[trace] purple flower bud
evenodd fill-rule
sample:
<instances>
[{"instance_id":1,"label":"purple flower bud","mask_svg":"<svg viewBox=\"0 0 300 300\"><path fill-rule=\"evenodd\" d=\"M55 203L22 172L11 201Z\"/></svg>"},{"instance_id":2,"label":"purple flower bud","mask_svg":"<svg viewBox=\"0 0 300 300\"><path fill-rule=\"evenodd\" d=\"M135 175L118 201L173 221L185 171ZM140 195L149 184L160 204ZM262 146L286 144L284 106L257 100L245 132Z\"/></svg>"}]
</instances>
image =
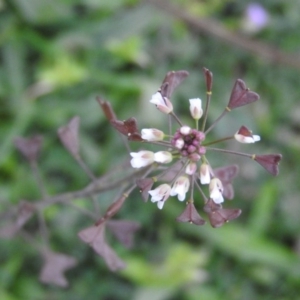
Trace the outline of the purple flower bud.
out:
<instances>
[{"instance_id":1,"label":"purple flower bud","mask_svg":"<svg viewBox=\"0 0 300 300\"><path fill-rule=\"evenodd\" d=\"M212 88L213 80L213 76L212 72L207 69L208 68L203 68L204 76L205 76L206 86L207 92L211 92Z\"/></svg>"}]
</instances>

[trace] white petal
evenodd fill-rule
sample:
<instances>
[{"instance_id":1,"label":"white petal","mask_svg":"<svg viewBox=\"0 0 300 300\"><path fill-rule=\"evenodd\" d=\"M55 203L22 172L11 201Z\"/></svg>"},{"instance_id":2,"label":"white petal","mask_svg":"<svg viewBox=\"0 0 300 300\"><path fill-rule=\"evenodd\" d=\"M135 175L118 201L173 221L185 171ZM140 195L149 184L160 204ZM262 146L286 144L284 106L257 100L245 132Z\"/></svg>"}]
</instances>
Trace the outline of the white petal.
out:
<instances>
[{"instance_id":1,"label":"white petal","mask_svg":"<svg viewBox=\"0 0 300 300\"><path fill-rule=\"evenodd\" d=\"M197 168L197 164L193 162L190 162L187 166L185 170L185 173L189 175L192 175L196 172Z\"/></svg>"},{"instance_id":2,"label":"white petal","mask_svg":"<svg viewBox=\"0 0 300 300\"><path fill-rule=\"evenodd\" d=\"M154 162L154 153L150 151L141 151L137 152L132 152L129 154L133 157L132 158L130 162L132 167L135 168L141 168L146 166L149 165Z\"/></svg>"},{"instance_id":3,"label":"white petal","mask_svg":"<svg viewBox=\"0 0 300 300\"><path fill-rule=\"evenodd\" d=\"M149 128L151 129L142 129L141 133L141 137L145 140L152 141L159 141L163 140L164 136L164 134L163 132L159 130L154 128Z\"/></svg>"},{"instance_id":4,"label":"white petal","mask_svg":"<svg viewBox=\"0 0 300 300\"><path fill-rule=\"evenodd\" d=\"M210 198L212 198L214 202L218 204L224 202L224 199L221 193L219 192L221 191L215 190L210 194Z\"/></svg>"},{"instance_id":5,"label":"white petal","mask_svg":"<svg viewBox=\"0 0 300 300\"><path fill-rule=\"evenodd\" d=\"M182 149L185 143L183 139L182 138L178 138L175 142L175 147L178 149Z\"/></svg>"},{"instance_id":6,"label":"white petal","mask_svg":"<svg viewBox=\"0 0 300 300\"><path fill-rule=\"evenodd\" d=\"M158 208L161 209L163 208L165 201L158 201L157 204Z\"/></svg>"},{"instance_id":7,"label":"white petal","mask_svg":"<svg viewBox=\"0 0 300 300\"><path fill-rule=\"evenodd\" d=\"M180 133L184 135L187 135L191 133L191 128L188 126L182 126L180 129Z\"/></svg>"},{"instance_id":8,"label":"white petal","mask_svg":"<svg viewBox=\"0 0 300 300\"><path fill-rule=\"evenodd\" d=\"M215 203L220 203L224 202L224 199L222 195L223 191L223 186L221 180L217 178L213 178L210 183L209 188L210 194L210 198L212 198Z\"/></svg>"},{"instance_id":9,"label":"white petal","mask_svg":"<svg viewBox=\"0 0 300 300\"><path fill-rule=\"evenodd\" d=\"M200 170L200 180L201 184L209 184L210 182L210 177L211 179L210 172L210 168L208 164L205 163L201 165Z\"/></svg>"},{"instance_id":10,"label":"white petal","mask_svg":"<svg viewBox=\"0 0 300 300\"><path fill-rule=\"evenodd\" d=\"M161 198L157 192L156 190L151 190L147 192L151 195L151 202L156 202L161 200Z\"/></svg>"},{"instance_id":11,"label":"white petal","mask_svg":"<svg viewBox=\"0 0 300 300\"><path fill-rule=\"evenodd\" d=\"M246 136L239 134L236 133L234 136L237 141L241 143L255 143L256 141L260 141L260 136L256 135L250 136Z\"/></svg>"},{"instance_id":12,"label":"white petal","mask_svg":"<svg viewBox=\"0 0 300 300\"><path fill-rule=\"evenodd\" d=\"M190 112L193 118L197 120L200 119L203 113L202 107L202 103L201 99L197 98L193 99L189 99L190 105Z\"/></svg>"},{"instance_id":13,"label":"white petal","mask_svg":"<svg viewBox=\"0 0 300 300\"><path fill-rule=\"evenodd\" d=\"M186 193L182 194L178 194L178 200L180 201L184 201L186 196Z\"/></svg>"},{"instance_id":14,"label":"white petal","mask_svg":"<svg viewBox=\"0 0 300 300\"><path fill-rule=\"evenodd\" d=\"M148 193L152 196L151 201L154 202L165 201L169 198L171 187L167 184L161 184L161 185L156 188L156 189L148 191Z\"/></svg>"},{"instance_id":15,"label":"white petal","mask_svg":"<svg viewBox=\"0 0 300 300\"><path fill-rule=\"evenodd\" d=\"M180 176L175 182L171 190L170 195L173 196L178 195L178 200L183 201L189 188L190 184L189 178L185 176Z\"/></svg>"},{"instance_id":16,"label":"white petal","mask_svg":"<svg viewBox=\"0 0 300 300\"><path fill-rule=\"evenodd\" d=\"M253 138L255 142L260 141L261 137L260 139L260 136L256 135L253 135Z\"/></svg>"},{"instance_id":17,"label":"white petal","mask_svg":"<svg viewBox=\"0 0 300 300\"><path fill-rule=\"evenodd\" d=\"M171 102L167 97L163 98L160 92L158 92L154 94L149 102L155 104L158 109L162 112L166 114L168 114L173 111L173 106Z\"/></svg>"},{"instance_id":18,"label":"white petal","mask_svg":"<svg viewBox=\"0 0 300 300\"><path fill-rule=\"evenodd\" d=\"M211 196L211 197L216 204L220 204L220 203L224 202L224 199L222 195L223 194L219 194L217 197L217 195L214 197Z\"/></svg>"},{"instance_id":19,"label":"white petal","mask_svg":"<svg viewBox=\"0 0 300 300\"><path fill-rule=\"evenodd\" d=\"M162 96L160 92L158 92L153 95L152 96L151 101L150 99L150 103L152 103L156 105L163 105L164 103L163 97Z\"/></svg>"},{"instance_id":20,"label":"white petal","mask_svg":"<svg viewBox=\"0 0 300 300\"><path fill-rule=\"evenodd\" d=\"M159 163L168 163L172 161L172 154L170 152L166 151L160 151L155 153L154 154L154 160Z\"/></svg>"}]
</instances>

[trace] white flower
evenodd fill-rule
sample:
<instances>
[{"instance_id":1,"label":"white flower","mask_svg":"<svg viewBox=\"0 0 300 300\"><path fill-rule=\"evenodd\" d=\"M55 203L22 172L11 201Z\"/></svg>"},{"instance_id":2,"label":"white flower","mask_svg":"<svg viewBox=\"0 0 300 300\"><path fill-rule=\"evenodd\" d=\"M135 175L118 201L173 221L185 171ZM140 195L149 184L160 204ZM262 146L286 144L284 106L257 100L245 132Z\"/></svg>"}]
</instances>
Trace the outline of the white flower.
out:
<instances>
[{"instance_id":1,"label":"white flower","mask_svg":"<svg viewBox=\"0 0 300 300\"><path fill-rule=\"evenodd\" d=\"M168 199L170 195L171 187L167 184L161 184L161 185L156 188L156 189L148 191L148 192L151 196L151 201L153 202L157 202L157 205L159 209L162 209L165 202Z\"/></svg>"},{"instance_id":2,"label":"white flower","mask_svg":"<svg viewBox=\"0 0 300 300\"><path fill-rule=\"evenodd\" d=\"M154 161L160 163L164 163L164 164L168 163L172 161L172 157L173 158L171 153L167 151L161 151L154 153Z\"/></svg>"},{"instance_id":3,"label":"white flower","mask_svg":"<svg viewBox=\"0 0 300 300\"><path fill-rule=\"evenodd\" d=\"M254 135L250 137L245 136L237 134L234 135L236 136L234 136L237 141L241 143L254 143L258 141L260 141L260 136L256 135Z\"/></svg>"},{"instance_id":4,"label":"white flower","mask_svg":"<svg viewBox=\"0 0 300 300\"><path fill-rule=\"evenodd\" d=\"M207 163L203 163L200 167L200 180L201 184L209 184L210 182L210 177L211 179L210 172L210 167Z\"/></svg>"},{"instance_id":5,"label":"white flower","mask_svg":"<svg viewBox=\"0 0 300 300\"><path fill-rule=\"evenodd\" d=\"M154 153L150 151L148 151L142 150L144 151L135 152L131 152L130 154L132 158L130 162L132 167L135 168L139 168L147 166L154 162Z\"/></svg>"},{"instance_id":6,"label":"white flower","mask_svg":"<svg viewBox=\"0 0 300 300\"><path fill-rule=\"evenodd\" d=\"M186 135L190 134L192 129L188 126L182 126L180 129L180 133L184 135Z\"/></svg>"},{"instance_id":7,"label":"white flower","mask_svg":"<svg viewBox=\"0 0 300 300\"><path fill-rule=\"evenodd\" d=\"M234 136L234 137L238 142L243 143L254 143L258 141L260 141L260 136L256 135L252 135L252 131L250 131L247 127L243 126L241 126L241 127L236 133Z\"/></svg>"},{"instance_id":8,"label":"white flower","mask_svg":"<svg viewBox=\"0 0 300 300\"><path fill-rule=\"evenodd\" d=\"M180 150L181 149L182 149L185 143L183 139L182 138L178 138L175 142L175 147Z\"/></svg>"},{"instance_id":9,"label":"white flower","mask_svg":"<svg viewBox=\"0 0 300 300\"><path fill-rule=\"evenodd\" d=\"M189 189L190 183L189 178L185 176L179 176L173 185L170 194L172 196L178 195L178 200L182 201L186 200L185 199L186 194Z\"/></svg>"},{"instance_id":10,"label":"white flower","mask_svg":"<svg viewBox=\"0 0 300 300\"><path fill-rule=\"evenodd\" d=\"M151 129L142 129L141 131L141 135L144 140L151 141L159 141L163 140L164 136L164 133L160 130L153 128L149 128Z\"/></svg>"},{"instance_id":11,"label":"white flower","mask_svg":"<svg viewBox=\"0 0 300 300\"><path fill-rule=\"evenodd\" d=\"M192 175L196 172L197 168L197 164L194 162L190 161L185 170L185 173L189 175Z\"/></svg>"},{"instance_id":12,"label":"white flower","mask_svg":"<svg viewBox=\"0 0 300 300\"><path fill-rule=\"evenodd\" d=\"M202 107L202 103L201 99L197 98L193 99L189 99L190 105L190 111L191 115L195 120L199 120L201 117L203 113Z\"/></svg>"},{"instance_id":13,"label":"white flower","mask_svg":"<svg viewBox=\"0 0 300 300\"><path fill-rule=\"evenodd\" d=\"M213 178L210 182L209 187L210 194L210 198L216 203L219 204L225 201L224 200L222 193L223 193L223 186L221 180L217 178Z\"/></svg>"},{"instance_id":14,"label":"white flower","mask_svg":"<svg viewBox=\"0 0 300 300\"><path fill-rule=\"evenodd\" d=\"M169 99L165 97L162 97L161 93L159 92L158 92L154 94L149 102L155 104L158 109L162 112L168 114L173 111L173 106Z\"/></svg>"}]
</instances>

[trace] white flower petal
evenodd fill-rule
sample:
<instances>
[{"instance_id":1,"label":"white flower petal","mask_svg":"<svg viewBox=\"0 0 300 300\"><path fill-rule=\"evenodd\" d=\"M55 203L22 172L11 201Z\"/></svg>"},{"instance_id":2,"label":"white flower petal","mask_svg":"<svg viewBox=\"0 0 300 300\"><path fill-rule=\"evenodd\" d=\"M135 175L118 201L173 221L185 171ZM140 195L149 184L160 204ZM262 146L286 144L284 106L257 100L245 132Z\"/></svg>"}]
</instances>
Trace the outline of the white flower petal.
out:
<instances>
[{"instance_id":1,"label":"white flower petal","mask_svg":"<svg viewBox=\"0 0 300 300\"><path fill-rule=\"evenodd\" d=\"M163 140L164 136L164 134L163 132L159 130L154 128L149 128L151 129L142 129L141 133L141 137L145 140L152 141L159 141Z\"/></svg>"},{"instance_id":2,"label":"white flower petal","mask_svg":"<svg viewBox=\"0 0 300 300\"><path fill-rule=\"evenodd\" d=\"M170 152L166 151L161 151L154 153L154 161L158 162L159 163L164 163L164 164L168 163L172 161L172 154Z\"/></svg>"},{"instance_id":3,"label":"white flower petal","mask_svg":"<svg viewBox=\"0 0 300 300\"><path fill-rule=\"evenodd\" d=\"M193 99L189 99L190 105L190 112L192 116L195 120L199 120L201 117L203 113L202 107L202 103L201 99L197 98Z\"/></svg>"},{"instance_id":4,"label":"white flower petal","mask_svg":"<svg viewBox=\"0 0 300 300\"><path fill-rule=\"evenodd\" d=\"M182 138L178 138L175 142L175 147L180 150L181 149L182 149L185 143L183 139Z\"/></svg>"},{"instance_id":5,"label":"white flower petal","mask_svg":"<svg viewBox=\"0 0 300 300\"><path fill-rule=\"evenodd\" d=\"M220 203L224 202L224 199L222 195L219 191L215 190L210 194L210 198L214 200L213 201L217 204L221 204Z\"/></svg>"},{"instance_id":6,"label":"white flower petal","mask_svg":"<svg viewBox=\"0 0 300 300\"><path fill-rule=\"evenodd\" d=\"M167 184L161 184L161 185L156 188L156 189L148 191L148 192L151 196L151 202L157 202L158 207L161 209L164 203L169 197L170 195L171 187ZM163 202L162 204L160 204L158 203ZM160 207L161 205L161 208Z\"/></svg>"},{"instance_id":7,"label":"white flower petal","mask_svg":"<svg viewBox=\"0 0 300 300\"><path fill-rule=\"evenodd\" d=\"M261 138L259 138L261 137L257 135L253 135L254 142L260 141Z\"/></svg>"},{"instance_id":8,"label":"white flower petal","mask_svg":"<svg viewBox=\"0 0 300 300\"><path fill-rule=\"evenodd\" d=\"M169 99L165 97L162 97L161 93L159 92L158 92L154 94L149 102L155 104L158 109L162 112L168 114L173 111L173 106Z\"/></svg>"},{"instance_id":9,"label":"white flower petal","mask_svg":"<svg viewBox=\"0 0 300 300\"><path fill-rule=\"evenodd\" d=\"M243 143L255 143L255 142L260 140L260 136L256 135L252 135L252 131L247 128L248 127L242 126L241 127L236 133L234 136L234 137L238 142Z\"/></svg>"},{"instance_id":10,"label":"white flower petal","mask_svg":"<svg viewBox=\"0 0 300 300\"><path fill-rule=\"evenodd\" d=\"M190 182L188 177L184 176L179 176L181 177L178 177L173 186L171 190L170 195L173 196L177 195L178 196L178 200L182 201L185 199L187 191L189 190Z\"/></svg>"},{"instance_id":11,"label":"white flower petal","mask_svg":"<svg viewBox=\"0 0 300 300\"><path fill-rule=\"evenodd\" d=\"M197 169L197 164L194 162L189 162L189 163L186 168L185 171L185 173L189 175L193 175L196 171Z\"/></svg>"},{"instance_id":12,"label":"white flower petal","mask_svg":"<svg viewBox=\"0 0 300 300\"><path fill-rule=\"evenodd\" d=\"M129 154L133 157L132 158L130 162L132 167L135 168L141 168L149 165L154 162L154 153L150 151L141 150L143 151L136 152L132 152Z\"/></svg>"},{"instance_id":13,"label":"white flower petal","mask_svg":"<svg viewBox=\"0 0 300 300\"><path fill-rule=\"evenodd\" d=\"M210 183L209 188L210 193L210 197L214 202L218 204L224 202L224 199L222 194L223 192L223 186L221 180L217 178L213 178Z\"/></svg>"},{"instance_id":14,"label":"white flower petal","mask_svg":"<svg viewBox=\"0 0 300 300\"><path fill-rule=\"evenodd\" d=\"M162 209L164 205L165 201L158 201L157 203L157 207L160 209Z\"/></svg>"},{"instance_id":15,"label":"white flower petal","mask_svg":"<svg viewBox=\"0 0 300 300\"><path fill-rule=\"evenodd\" d=\"M192 129L188 126L182 126L180 129L180 133L184 135L186 135L190 134Z\"/></svg>"},{"instance_id":16,"label":"white flower petal","mask_svg":"<svg viewBox=\"0 0 300 300\"><path fill-rule=\"evenodd\" d=\"M164 104L164 100L160 92L155 92L157 93L153 94L151 100L150 98L150 103L152 103L156 105L160 105Z\"/></svg>"},{"instance_id":17,"label":"white flower petal","mask_svg":"<svg viewBox=\"0 0 300 300\"><path fill-rule=\"evenodd\" d=\"M210 182L211 177L210 174L210 166L208 164L204 163L203 163L200 168L200 180L201 184L209 184Z\"/></svg>"}]
</instances>

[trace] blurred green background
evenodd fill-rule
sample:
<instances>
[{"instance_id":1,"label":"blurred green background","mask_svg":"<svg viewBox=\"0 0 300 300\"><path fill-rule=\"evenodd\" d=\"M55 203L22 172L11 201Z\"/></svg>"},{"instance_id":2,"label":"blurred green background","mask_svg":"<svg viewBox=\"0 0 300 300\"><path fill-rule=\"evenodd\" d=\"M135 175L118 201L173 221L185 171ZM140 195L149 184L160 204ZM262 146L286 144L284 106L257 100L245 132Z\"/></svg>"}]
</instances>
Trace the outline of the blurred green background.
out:
<instances>
[{"instance_id":1,"label":"blurred green background","mask_svg":"<svg viewBox=\"0 0 300 300\"><path fill-rule=\"evenodd\" d=\"M183 300L272 299L297 299L300 293L300 212L299 189L300 167L300 90L299 86L300 60L300 20L299 16L300 2L295 1L264 0L259 2L264 9L265 16L258 11L252 17L246 14L253 5L252 1L197 0L159 1L122 0L0 0L0 208L2 212L22 199L35 201L40 195L28 165L14 149L12 141L17 136L44 135L43 150L39 162L50 195L83 188L90 181L61 145L56 134L58 127L66 124L71 117L78 115L81 119L80 137L82 154L86 162L96 174L100 175L117 163L125 151L116 132L108 125L95 99L98 94L111 102L120 120L135 116L141 126L161 128L165 123L163 114L149 114L149 100L168 71L184 69L190 72L190 77L175 91L173 102L178 113L186 123L190 122L187 99L198 97L205 99L205 88L202 67L210 69L214 75L213 95L209 121L213 121L226 106L235 78L242 78L252 90L260 94L261 101L233 111L212 132L217 138L233 133L243 124L261 136L262 141L254 145L242 145L233 149L253 153L283 153L279 176L274 178L253 161L235 159L225 155L215 157L215 166L239 162L241 175L234 182L236 197L227 207L242 207L243 213L241 217L219 229L213 229L208 225L200 227L174 222L183 209L183 203L169 200L161 212L150 202L144 204L137 191L130 198L117 217L141 221L142 228L136 236L134 249L129 251L111 238L110 244L129 266L122 272L110 273L100 257L78 239L77 232L91 224L89 219L68 206L58 205L48 208L45 212L52 249L78 258L79 264L67 273L69 288L63 289L44 285L37 280L42 261L33 245L19 238L0 241L0 300L27 299L90 299ZM28 229L36 230L37 220L31 220ZM174 10L162 3L171 4L181 9ZM109 203L110 195L103 195L103 201ZM79 205L90 205L83 198Z\"/></svg>"}]
</instances>

